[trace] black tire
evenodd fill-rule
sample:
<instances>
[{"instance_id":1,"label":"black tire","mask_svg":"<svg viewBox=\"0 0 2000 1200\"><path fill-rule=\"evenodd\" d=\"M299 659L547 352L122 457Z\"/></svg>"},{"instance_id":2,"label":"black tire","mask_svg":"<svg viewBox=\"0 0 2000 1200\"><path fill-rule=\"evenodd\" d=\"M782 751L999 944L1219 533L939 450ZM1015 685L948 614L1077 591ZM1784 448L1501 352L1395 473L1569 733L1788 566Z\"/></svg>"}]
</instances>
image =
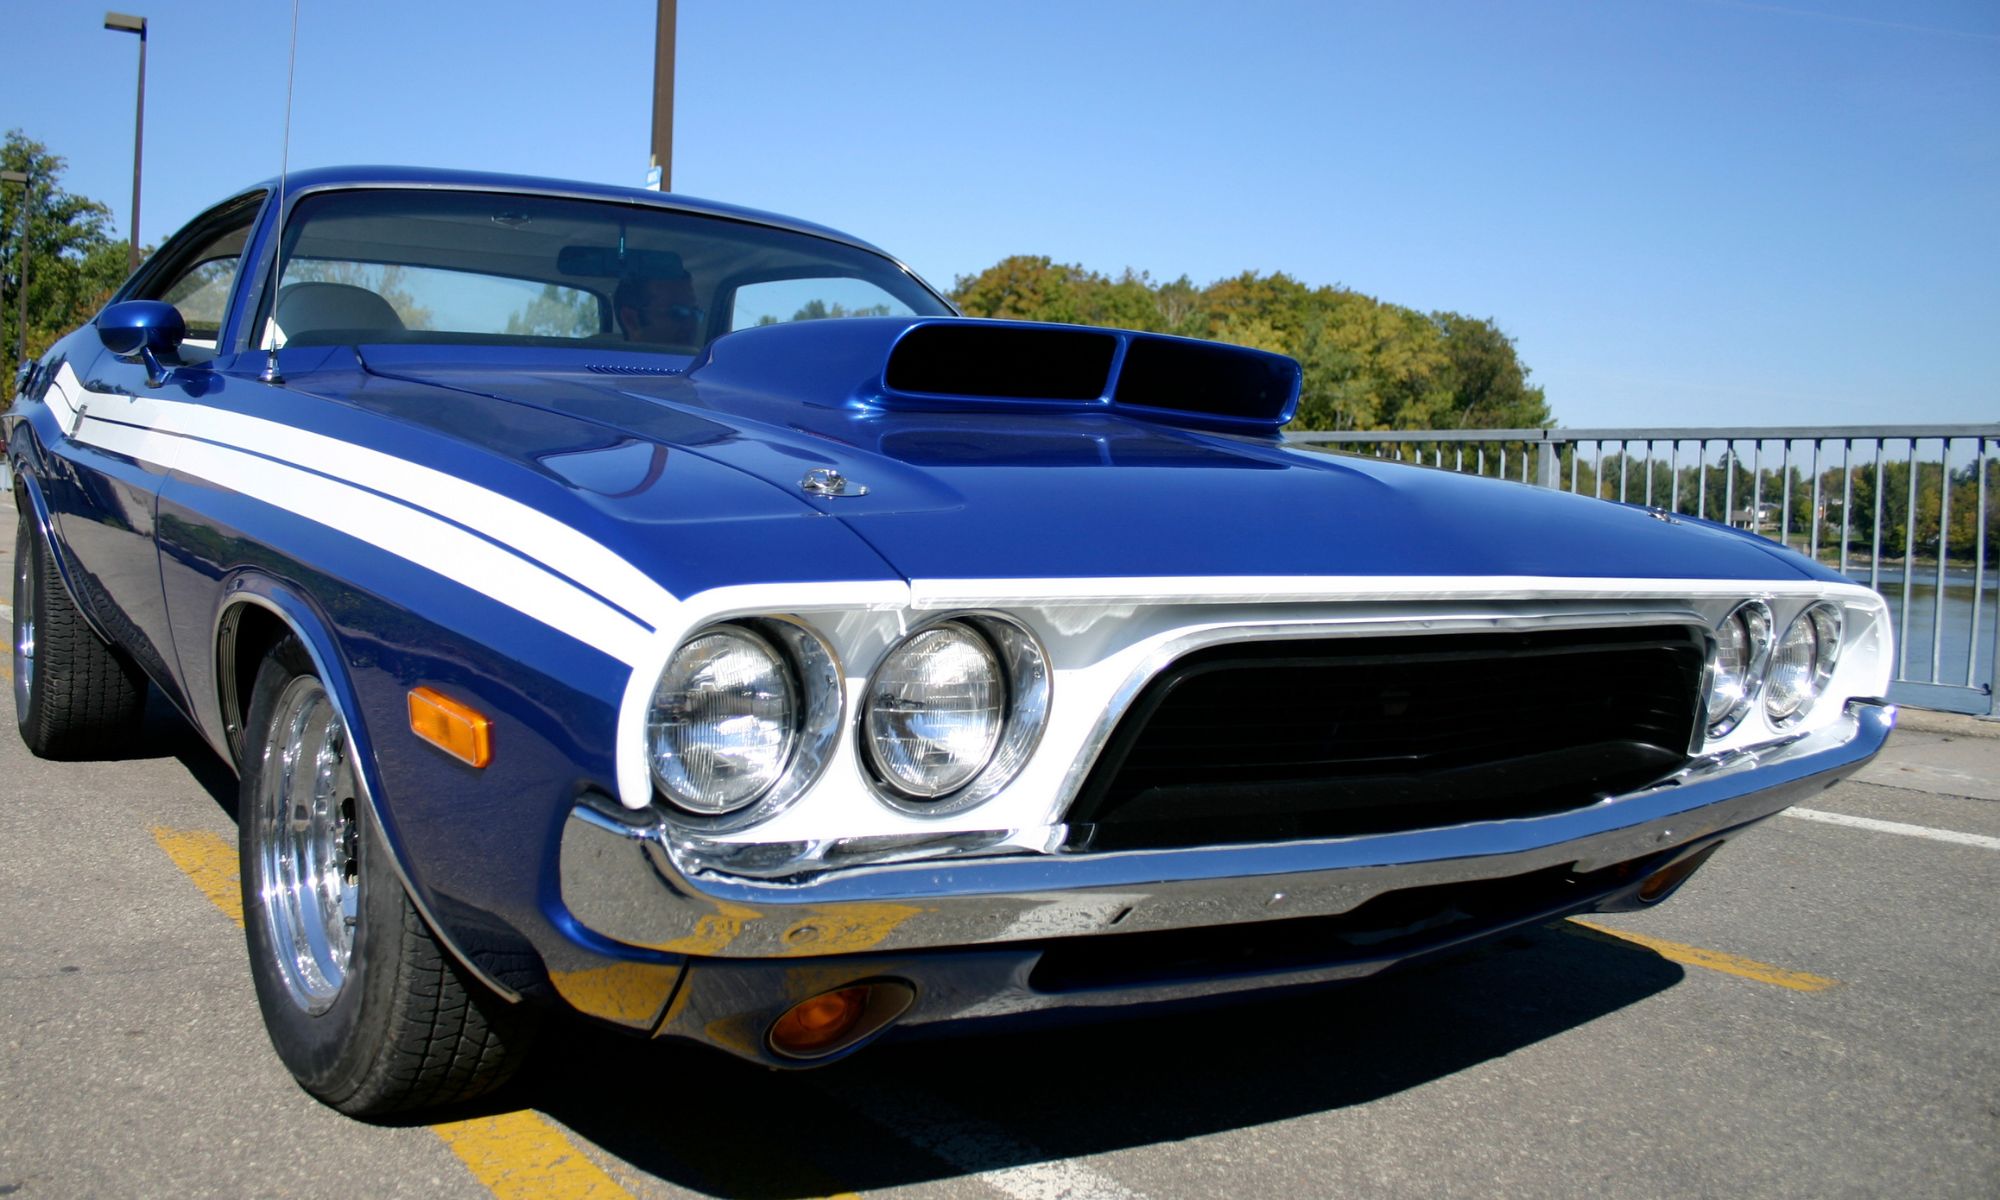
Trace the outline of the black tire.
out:
<instances>
[{"instance_id":1,"label":"black tire","mask_svg":"<svg viewBox=\"0 0 2000 1200\"><path fill-rule=\"evenodd\" d=\"M95 634L68 595L24 495L16 494L17 524L12 602L13 688L19 732L28 748L40 758L78 760L106 757L128 749L144 718L148 683L138 666Z\"/></svg>"},{"instance_id":2,"label":"black tire","mask_svg":"<svg viewBox=\"0 0 2000 1200\"><path fill-rule=\"evenodd\" d=\"M369 806L354 786L344 727L298 640L287 636L260 664L249 707L238 812L243 910L253 979L268 1034L279 1056L306 1092L352 1116L374 1118L451 1105L489 1092L504 1083L519 1065L534 1034L535 1013L503 1000L469 977L438 942L407 895L392 865ZM346 924L350 938L343 963L335 949L334 920ZM314 755L312 772L300 771L305 755ZM288 888L286 879L318 885Z\"/></svg>"}]
</instances>

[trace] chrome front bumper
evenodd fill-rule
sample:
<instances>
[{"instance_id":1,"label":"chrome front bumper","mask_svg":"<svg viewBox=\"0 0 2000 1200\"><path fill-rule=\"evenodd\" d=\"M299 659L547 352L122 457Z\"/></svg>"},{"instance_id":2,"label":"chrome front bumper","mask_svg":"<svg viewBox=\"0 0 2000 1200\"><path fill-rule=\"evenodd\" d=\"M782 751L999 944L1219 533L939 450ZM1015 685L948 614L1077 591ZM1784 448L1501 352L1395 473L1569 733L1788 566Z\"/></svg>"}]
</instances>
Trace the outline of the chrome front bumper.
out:
<instances>
[{"instance_id":1,"label":"chrome front bumper","mask_svg":"<svg viewBox=\"0 0 2000 1200\"><path fill-rule=\"evenodd\" d=\"M1877 753L1894 725L1895 708L1878 702L1852 701L1842 720L1810 735L1717 759L1700 759L1662 784L1562 814L1381 835L1293 843L1107 853L1033 854L831 870L801 881L775 882L679 871L663 824L581 804L566 821L560 856L561 898L575 920L600 936L634 947L710 959L769 960L1003 946L1064 937L1193 928L1345 913L1386 891L1499 879L1566 864L1583 873L1665 852L1766 817L1839 781Z\"/></svg>"}]
</instances>

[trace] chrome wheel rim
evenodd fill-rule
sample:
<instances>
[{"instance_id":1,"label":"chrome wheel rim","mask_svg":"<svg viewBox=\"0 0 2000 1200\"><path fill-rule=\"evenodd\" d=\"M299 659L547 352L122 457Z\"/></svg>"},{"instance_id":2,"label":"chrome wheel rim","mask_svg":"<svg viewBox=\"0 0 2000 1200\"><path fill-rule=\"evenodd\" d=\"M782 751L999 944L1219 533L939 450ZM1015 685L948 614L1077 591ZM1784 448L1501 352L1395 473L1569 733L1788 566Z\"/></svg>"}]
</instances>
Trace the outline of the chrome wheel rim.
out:
<instances>
[{"instance_id":1,"label":"chrome wheel rim","mask_svg":"<svg viewBox=\"0 0 2000 1200\"><path fill-rule=\"evenodd\" d=\"M292 680L278 698L259 781L255 813L244 815L258 822L257 884L268 941L292 1002L309 1014L324 1012L335 1002L347 977L358 916L359 803L343 723L319 680L303 675Z\"/></svg>"},{"instance_id":2,"label":"chrome wheel rim","mask_svg":"<svg viewBox=\"0 0 2000 1200\"><path fill-rule=\"evenodd\" d=\"M14 694L17 713L26 714L31 693L35 663L36 624L34 618L35 577L32 563L35 547L30 543L19 547L23 552L17 554L13 594L13 670Z\"/></svg>"}]
</instances>

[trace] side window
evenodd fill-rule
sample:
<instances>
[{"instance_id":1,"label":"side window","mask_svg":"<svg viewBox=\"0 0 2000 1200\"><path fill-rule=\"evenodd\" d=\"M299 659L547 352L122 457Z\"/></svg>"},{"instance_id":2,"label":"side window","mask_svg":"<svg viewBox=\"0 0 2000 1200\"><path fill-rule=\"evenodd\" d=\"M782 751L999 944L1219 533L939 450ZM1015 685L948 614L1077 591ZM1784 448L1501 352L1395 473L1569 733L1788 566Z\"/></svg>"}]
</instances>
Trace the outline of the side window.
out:
<instances>
[{"instance_id":1,"label":"side window","mask_svg":"<svg viewBox=\"0 0 2000 1200\"><path fill-rule=\"evenodd\" d=\"M224 317L239 256L231 255L200 262L172 282L159 298L179 309L186 324L189 339L204 342L212 348Z\"/></svg>"},{"instance_id":2,"label":"side window","mask_svg":"<svg viewBox=\"0 0 2000 1200\"><path fill-rule=\"evenodd\" d=\"M239 260L262 201L262 192L234 199L202 215L168 241L154 256L129 298L162 300L179 308L187 328L187 344L214 349L226 314Z\"/></svg>"},{"instance_id":3,"label":"side window","mask_svg":"<svg viewBox=\"0 0 2000 1200\"><path fill-rule=\"evenodd\" d=\"M777 279L742 285L734 289L729 327L731 331L754 326L824 318L915 315L910 307L872 282L848 276Z\"/></svg>"}]
</instances>

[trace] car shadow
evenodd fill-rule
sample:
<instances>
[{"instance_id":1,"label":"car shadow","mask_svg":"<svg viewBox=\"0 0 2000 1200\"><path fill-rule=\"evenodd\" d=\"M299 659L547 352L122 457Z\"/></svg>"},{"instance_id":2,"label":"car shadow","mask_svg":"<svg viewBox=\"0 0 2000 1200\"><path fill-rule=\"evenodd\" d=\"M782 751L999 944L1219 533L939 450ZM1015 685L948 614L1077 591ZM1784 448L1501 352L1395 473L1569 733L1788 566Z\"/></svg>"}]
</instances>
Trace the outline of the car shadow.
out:
<instances>
[{"instance_id":1,"label":"car shadow","mask_svg":"<svg viewBox=\"0 0 2000 1200\"><path fill-rule=\"evenodd\" d=\"M774 1072L699 1047L639 1041L580 1025L553 1030L528 1069L495 1107L537 1109L633 1167L689 1190L750 1200L773 1200L902 1186L1040 1162L1164 1143L1370 1103L1518 1051L1657 994L1685 977L1682 968L1636 945L1571 936L1562 922L1509 936L1471 952L1356 983L1218 1007L1041 1029L914 1039L883 1044L816 1072Z\"/></svg>"},{"instance_id":2,"label":"car shadow","mask_svg":"<svg viewBox=\"0 0 2000 1200\"><path fill-rule=\"evenodd\" d=\"M104 761L130 761L171 758L180 762L194 780L233 821L237 810L237 779L230 766L223 761L157 686L149 686L143 720L137 733L123 745L109 748L97 757Z\"/></svg>"}]
</instances>

